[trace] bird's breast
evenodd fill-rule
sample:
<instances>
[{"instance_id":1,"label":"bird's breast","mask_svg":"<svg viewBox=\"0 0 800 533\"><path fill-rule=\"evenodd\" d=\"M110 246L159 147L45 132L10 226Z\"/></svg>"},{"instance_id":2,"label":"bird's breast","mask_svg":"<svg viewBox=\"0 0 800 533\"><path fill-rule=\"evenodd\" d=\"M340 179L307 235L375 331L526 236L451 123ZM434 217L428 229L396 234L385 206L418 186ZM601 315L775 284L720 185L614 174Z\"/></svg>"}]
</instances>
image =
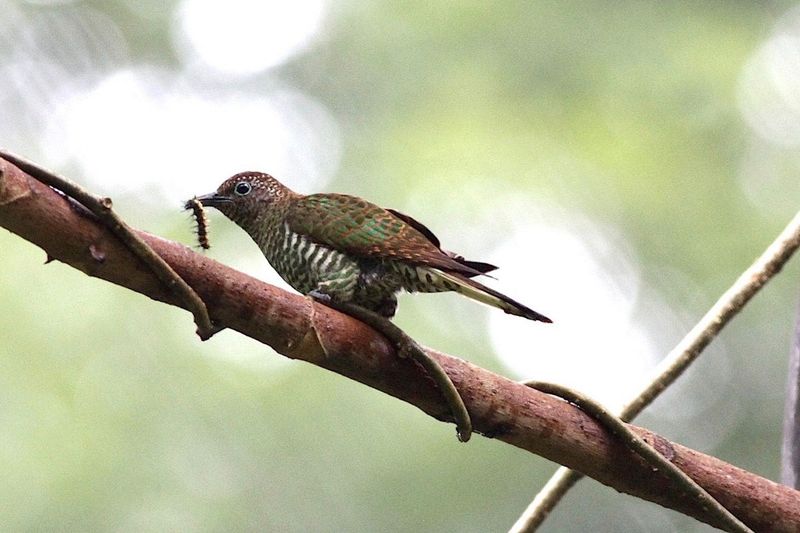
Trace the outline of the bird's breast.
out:
<instances>
[{"instance_id":1,"label":"bird's breast","mask_svg":"<svg viewBox=\"0 0 800 533\"><path fill-rule=\"evenodd\" d=\"M341 280L358 276L358 267L357 262L343 253L321 244L315 242L307 236L291 231L285 224L276 238L272 239L262 251L272 266L285 281L298 291L305 294L316 288L323 282L334 280Z\"/></svg>"}]
</instances>

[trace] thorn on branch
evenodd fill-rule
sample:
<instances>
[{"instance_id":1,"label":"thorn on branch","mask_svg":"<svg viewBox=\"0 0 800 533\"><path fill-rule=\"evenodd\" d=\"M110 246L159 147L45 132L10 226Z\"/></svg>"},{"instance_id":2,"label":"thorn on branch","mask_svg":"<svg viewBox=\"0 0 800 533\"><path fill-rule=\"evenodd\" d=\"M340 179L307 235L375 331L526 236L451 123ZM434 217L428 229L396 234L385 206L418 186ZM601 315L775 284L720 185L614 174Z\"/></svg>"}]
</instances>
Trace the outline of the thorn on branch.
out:
<instances>
[{"instance_id":1,"label":"thorn on branch","mask_svg":"<svg viewBox=\"0 0 800 533\"><path fill-rule=\"evenodd\" d=\"M89 245L89 251L92 258L98 263L103 263L106 258L106 253L94 244Z\"/></svg>"}]
</instances>

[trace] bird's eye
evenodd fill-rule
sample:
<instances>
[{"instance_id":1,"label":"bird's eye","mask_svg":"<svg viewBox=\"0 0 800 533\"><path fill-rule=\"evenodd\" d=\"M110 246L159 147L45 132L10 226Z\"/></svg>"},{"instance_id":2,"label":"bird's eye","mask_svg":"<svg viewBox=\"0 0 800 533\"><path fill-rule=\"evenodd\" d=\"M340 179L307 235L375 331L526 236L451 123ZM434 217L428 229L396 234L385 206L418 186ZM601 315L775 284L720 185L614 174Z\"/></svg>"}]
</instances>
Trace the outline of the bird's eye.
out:
<instances>
[{"instance_id":1,"label":"bird's eye","mask_svg":"<svg viewBox=\"0 0 800 533\"><path fill-rule=\"evenodd\" d=\"M252 185L249 182L243 181L236 184L234 188L235 193L240 196L244 196L250 193L252 189Z\"/></svg>"}]
</instances>

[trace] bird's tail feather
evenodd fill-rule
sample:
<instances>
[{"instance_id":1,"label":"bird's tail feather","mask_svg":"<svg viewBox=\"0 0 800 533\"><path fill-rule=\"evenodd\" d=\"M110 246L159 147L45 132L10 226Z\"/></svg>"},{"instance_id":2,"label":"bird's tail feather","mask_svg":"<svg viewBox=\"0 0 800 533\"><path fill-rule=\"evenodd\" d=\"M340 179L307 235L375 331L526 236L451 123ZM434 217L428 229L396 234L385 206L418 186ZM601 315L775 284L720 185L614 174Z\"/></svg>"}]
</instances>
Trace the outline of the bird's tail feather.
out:
<instances>
[{"instance_id":1,"label":"bird's tail feather","mask_svg":"<svg viewBox=\"0 0 800 533\"><path fill-rule=\"evenodd\" d=\"M459 274L445 272L439 269L431 269L437 274L447 281L455 285L455 291L477 301L500 309L509 314L523 317L531 320L552 323L551 319L498 292L475 281Z\"/></svg>"}]
</instances>

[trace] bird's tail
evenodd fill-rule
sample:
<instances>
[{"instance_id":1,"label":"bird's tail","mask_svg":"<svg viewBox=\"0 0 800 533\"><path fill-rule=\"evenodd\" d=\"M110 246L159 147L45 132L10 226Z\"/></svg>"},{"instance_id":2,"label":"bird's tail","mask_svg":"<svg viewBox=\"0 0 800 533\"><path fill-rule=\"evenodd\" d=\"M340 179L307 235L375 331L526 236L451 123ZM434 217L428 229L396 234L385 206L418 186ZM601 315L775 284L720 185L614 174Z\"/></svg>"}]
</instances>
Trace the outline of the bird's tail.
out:
<instances>
[{"instance_id":1,"label":"bird's tail","mask_svg":"<svg viewBox=\"0 0 800 533\"><path fill-rule=\"evenodd\" d=\"M552 323L551 319L498 292L475 281L459 274L445 272L439 269L431 269L445 280L455 286L453 290L470 298L488 305L501 309L506 313L526 318L530 320Z\"/></svg>"}]
</instances>

